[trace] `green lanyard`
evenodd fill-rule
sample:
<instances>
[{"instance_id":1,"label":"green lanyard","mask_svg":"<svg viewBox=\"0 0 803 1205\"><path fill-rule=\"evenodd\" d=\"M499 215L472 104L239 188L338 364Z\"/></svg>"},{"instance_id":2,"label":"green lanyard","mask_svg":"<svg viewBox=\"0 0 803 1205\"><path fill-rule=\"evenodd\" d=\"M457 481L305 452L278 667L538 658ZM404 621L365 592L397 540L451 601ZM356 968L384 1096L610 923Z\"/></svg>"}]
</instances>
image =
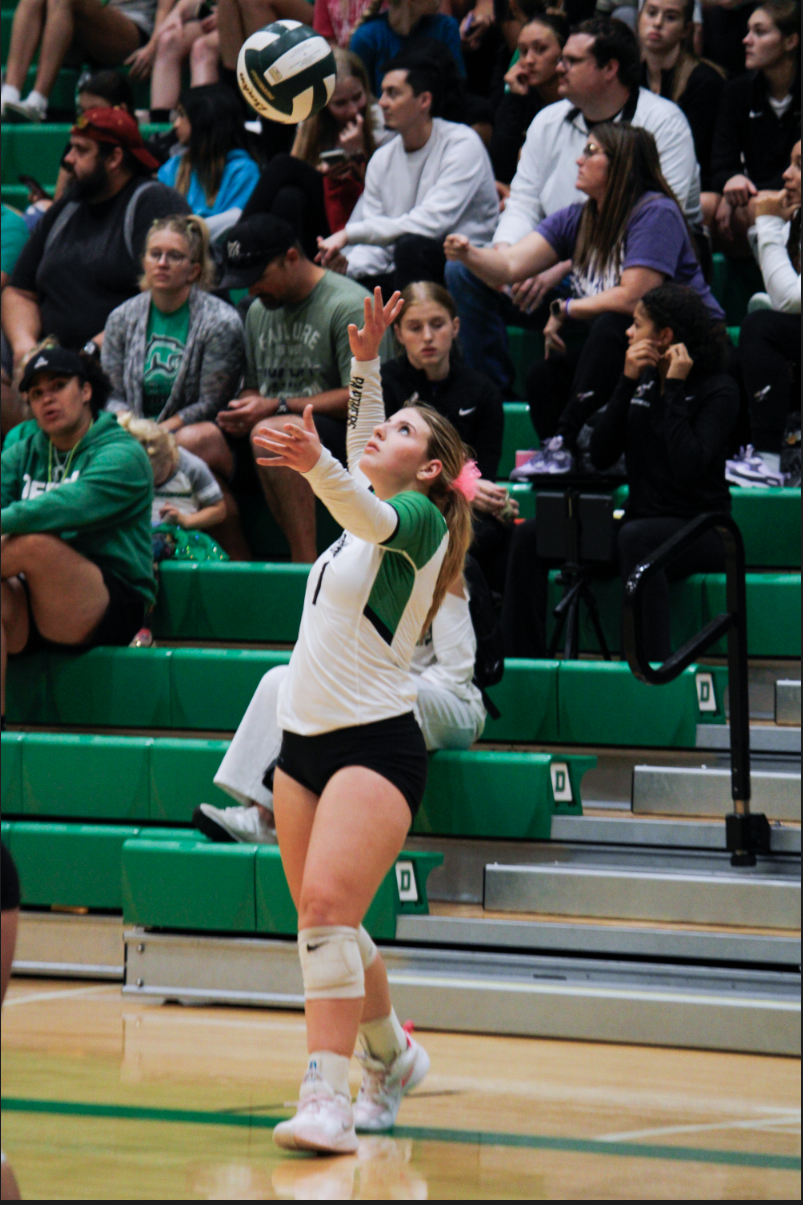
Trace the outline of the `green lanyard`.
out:
<instances>
[{"instance_id":1,"label":"green lanyard","mask_svg":"<svg viewBox=\"0 0 803 1205\"><path fill-rule=\"evenodd\" d=\"M74 456L83 438L83 435L70 451L62 472L61 476L58 482L52 483L53 463L53 444L49 441L48 464L48 472L47 483L49 487L52 484L61 484L67 477ZM57 464L55 466L57 470L61 467Z\"/></svg>"}]
</instances>

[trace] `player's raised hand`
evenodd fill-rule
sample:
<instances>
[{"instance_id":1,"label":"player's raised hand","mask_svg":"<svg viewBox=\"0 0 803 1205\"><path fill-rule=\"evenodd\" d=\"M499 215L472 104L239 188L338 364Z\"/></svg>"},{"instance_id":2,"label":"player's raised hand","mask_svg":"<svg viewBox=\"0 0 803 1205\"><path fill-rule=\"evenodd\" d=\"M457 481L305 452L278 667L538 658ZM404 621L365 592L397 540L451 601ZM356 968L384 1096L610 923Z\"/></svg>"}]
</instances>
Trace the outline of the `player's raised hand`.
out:
<instances>
[{"instance_id":1,"label":"player's raised hand","mask_svg":"<svg viewBox=\"0 0 803 1205\"><path fill-rule=\"evenodd\" d=\"M322 447L314 422L312 404L308 404L303 411L303 427L293 423L285 423L283 431L263 426L253 440L254 444L265 449L272 454L271 458L258 458L256 464L266 467L287 467L303 473L310 471L320 458Z\"/></svg>"},{"instance_id":2,"label":"player's raised hand","mask_svg":"<svg viewBox=\"0 0 803 1205\"><path fill-rule=\"evenodd\" d=\"M350 348L355 359L362 362L370 361L378 356L380 343L386 331L401 313L404 303L398 291L394 292L387 304L383 306L381 288L375 287L373 301L369 295L364 299L364 326L359 330L355 324L349 324L348 329Z\"/></svg>"}]
</instances>

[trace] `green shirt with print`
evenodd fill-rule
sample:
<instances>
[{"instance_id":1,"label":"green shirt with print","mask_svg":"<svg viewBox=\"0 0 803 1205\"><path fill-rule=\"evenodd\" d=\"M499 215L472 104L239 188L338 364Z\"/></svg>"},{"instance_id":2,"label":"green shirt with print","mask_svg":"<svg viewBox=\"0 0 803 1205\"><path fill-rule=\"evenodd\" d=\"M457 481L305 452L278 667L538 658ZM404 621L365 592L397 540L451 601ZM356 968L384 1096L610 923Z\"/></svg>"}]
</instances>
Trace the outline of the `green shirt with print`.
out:
<instances>
[{"instance_id":1,"label":"green shirt with print","mask_svg":"<svg viewBox=\"0 0 803 1205\"><path fill-rule=\"evenodd\" d=\"M2 271L10 276L22 249L28 238L29 232L23 217L3 203L0 213L0 267Z\"/></svg>"},{"instance_id":2,"label":"green shirt with print","mask_svg":"<svg viewBox=\"0 0 803 1205\"><path fill-rule=\"evenodd\" d=\"M351 366L351 354L348 338L348 326L351 322L363 327L366 291L359 283L337 273L327 271L308 296L301 303L269 310L256 299L248 310L245 323L246 364L244 388L257 390L265 398L310 397L331 390L349 386Z\"/></svg>"},{"instance_id":3,"label":"green shirt with print","mask_svg":"<svg viewBox=\"0 0 803 1205\"><path fill-rule=\"evenodd\" d=\"M146 417L156 419L165 407L174 386L180 367L188 337L190 316L188 299L179 309L170 313L163 312L151 301L146 336L146 347L143 370L143 412Z\"/></svg>"}]
</instances>

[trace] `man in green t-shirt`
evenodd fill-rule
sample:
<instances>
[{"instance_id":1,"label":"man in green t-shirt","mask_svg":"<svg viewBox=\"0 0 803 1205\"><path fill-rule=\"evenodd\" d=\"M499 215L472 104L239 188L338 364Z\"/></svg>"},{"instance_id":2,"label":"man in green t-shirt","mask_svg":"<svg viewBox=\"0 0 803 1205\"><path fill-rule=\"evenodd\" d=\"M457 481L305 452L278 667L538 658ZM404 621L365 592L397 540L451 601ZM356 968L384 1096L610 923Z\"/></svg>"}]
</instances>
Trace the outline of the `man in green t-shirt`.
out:
<instances>
[{"instance_id":1,"label":"man in green t-shirt","mask_svg":"<svg viewBox=\"0 0 803 1205\"><path fill-rule=\"evenodd\" d=\"M243 390L216 418L220 427L229 438L253 436L260 427L283 427L288 421L301 425L304 407L311 402L321 442L345 464L346 420L351 359L348 337L348 323L363 324L365 289L352 280L319 267L307 259L290 224L265 213L241 221L228 232L226 243L226 273L219 287L249 290L256 300L249 308L245 322L246 366ZM293 562L310 563L317 558L314 495L303 477L289 469L257 469L268 506L288 539ZM264 457L264 450L252 447L254 458Z\"/></svg>"}]
</instances>

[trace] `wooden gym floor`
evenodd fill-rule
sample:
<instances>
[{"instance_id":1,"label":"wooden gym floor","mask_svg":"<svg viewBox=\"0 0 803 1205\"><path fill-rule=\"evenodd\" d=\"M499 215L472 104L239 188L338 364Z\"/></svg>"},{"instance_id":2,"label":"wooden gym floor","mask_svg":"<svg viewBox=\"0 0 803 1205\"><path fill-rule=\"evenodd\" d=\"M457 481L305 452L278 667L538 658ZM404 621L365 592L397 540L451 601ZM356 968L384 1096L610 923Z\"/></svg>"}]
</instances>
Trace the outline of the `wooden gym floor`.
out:
<instances>
[{"instance_id":1,"label":"wooden gym floor","mask_svg":"<svg viewBox=\"0 0 803 1205\"><path fill-rule=\"evenodd\" d=\"M798 1060L638 1047L429 1033L420 1035L432 1057L432 1073L405 1102L393 1135L363 1138L357 1156L331 1159L281 1155L272 1143L271 1127L295 1097L305 1058L303 1019L299 1013L151 1005L124 1000L118 985L13 979L4 1005L2 1026L3 1146L17 1176L23 1196L30 1199L229 1199L800 1199L800 1064Z\"/></svg>"}]
</instances>

